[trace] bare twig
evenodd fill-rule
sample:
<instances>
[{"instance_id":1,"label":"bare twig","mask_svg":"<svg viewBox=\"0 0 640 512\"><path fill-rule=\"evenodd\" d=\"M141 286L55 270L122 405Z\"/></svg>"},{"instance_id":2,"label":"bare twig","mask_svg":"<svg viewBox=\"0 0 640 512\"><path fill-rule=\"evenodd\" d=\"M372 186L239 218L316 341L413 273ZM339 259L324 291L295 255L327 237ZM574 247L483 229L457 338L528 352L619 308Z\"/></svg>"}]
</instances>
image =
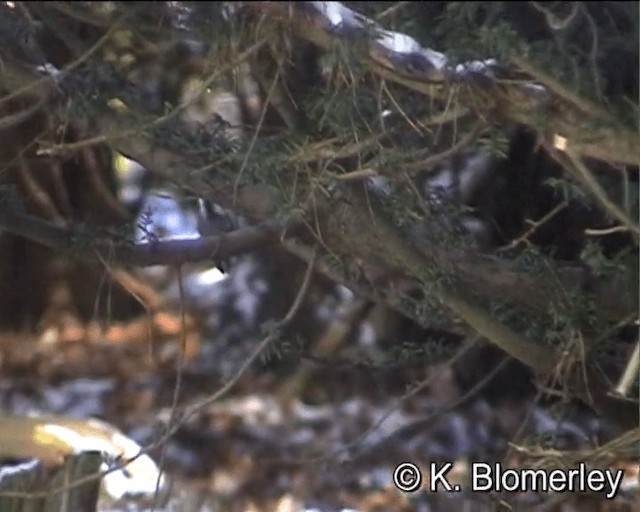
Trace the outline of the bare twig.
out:
<instances>
[{"instance_id":1,"label":"bare twig","mask_svg":"<svg viewBox=\"0 0 640 512\"><path fill-rule=\"evenodd\" d=\"M602 229L596 229L588 228L584 230L585 235L592 236L606 236L611 234L623 232L627 232L628 228L621 226L614 226L614 227Z\"/></svg>"},{"instance_id":2,"label":"bare twig","mask_svg":"<svg viewBox=\"0 0 640 512\"><path fill-rule=\"evenodd\" d=\"M536 221L530 221L531 227L518 237L510 242L507 246L501 248L499 249L504 251L513 249L523 243L530 243L529 239L540 227L546 223L556 215L563 209L568 206L568 200L563 200L541 218Z\"/></svg>"},{"instance_id":3,"label":"bare twig","mask_svg":"<svg viewBox=\"0 0 640 512\"><path fill-rule=\"evenodd\" d=\"M138 132L140 128L126 130L108 135L103 134L85 139L69 143L57 144L39 148L36 152L37 156L54 156L67 154L78 150L95 146L107 143L112 143L116 142L118 138L125 138L133 135Z\"/></svg>"},{"instance_id":4,"label":"bare twig","mask_svg":"<svg viewBox=\"0 0 640 512\"><path fill-rule=\"evenodd\" d=\"M196 402L188 407L180 420L175 425L167 435L170 435L176 432L180 425L184 424L190 417L197 413L205 407L218 400L235 386L238 381L246 372L264 350L279 337L281 330L291 322L299 310L306 295L313 273L315 257L309 263L301 286L290 308L284 318L271 327L270 331L254 349L241 365L232 377L219 389L214 393L201 400Z\"/></svg>"},{"instance_id":5,"label":"bare twig","mask_svg":"<svg viewBox=\"0 0 640 512\"><path fill-rule=\"evenodd\" d=\"M376 20L380 20L394 13L398 10L409 4L411 2L405 1L400 1L381 12L380 14L376 15Z\"/></svg>"},{"instance_id":6,"label":"bare twig","mask_svg":"<svg viewBox=\"0 0 640 512\"><path fill-rule=\"evenodd\" d=\"M30 167L23 156L19 156L18 161L18 177L22 185L26 190L26 196L31 199L39 211L43 213L48 218L59 224L63 222L63 218L49 195L38 182L34 177Z\"/></svg>"},{"instance_id":7,"label":"bare twig","mask_svg":"<svg viewBox=\"0 0 640 512\"><path fill-rule=\"evenodd\" d=\"M252 151L257 139L260 129L263 124L268 107L279 80L280 72L280 68L278 68L266 97L261 114L255 129L251 140L247 148L242 162L239 169L234 183L233 194L233 204L235 207L238 195L238 189L243 172L247 164Z\"/></svg>"},{"instance_id":8,"label":"bare twig","mask_svg":"<svg viewBox=\"0 0 640 512\"><path fill-rule=\"evenodd\" d=\"M566 169L585 186L598 202L607 214L619 221L634 237L637 243L640 234L640 229L638 225L631 220L627 214L610 199L605 191L596 180L592 173L589 171L580 158L571 148L566 147L563 152L552 150L552 156Z\"/></svg>"},{"instance_id":9,"label":"bare twig","mask_svg":"<svg viewBox=\"0 0 640 512\"><path fill-rule=\"evenodd\" d=\"M45 98L41 98L31 105L15 113L7 115L1 118L0 119L0 130L7 130L23 122L31 117L45 104L46 100Z\"/></svg>"},{"instance_id":10,"label":"bare twig","mask_svg":"<svg viewBox=\"0 0 640 512\"><path fill-rule=\"evenodd\" d=\"M87 180L92 190L86 192L88 193L96 203L100 203L109 214L109 218L118 222L127 223L130 219L130 215L125 207L116 199L105 181L102 169L96 157L96 153L86 147L81 150L80 155L85 167L85 173L87 176ZM95 204L96 208L100 204Z\"/></svg>"},{"instance_id":11,"label":"bare twig","mask_svg":"<svg viewBox=\"0 0 640 512\"><path fill-rule=\"evenodd\" d=\"M443 162L455 155L475 142L482 130L481 124L477 124L470 132L465 135L455 144L450 148L437 154L430 156L426 159L403 166L402 169L406 170L410 175L417 174Z\"/></svg>"},{"instance_id":12,"label":"bare twig","mask_svg":"<svg viewBox=\"0 0 640 512\"><path fill-rule=\"evenodd\" d=\"M532 6L544 15L550 29L558 31L566 29L575 18L578 12L580 6L580 2L572 2L571 11L564 19L561 19L538 1L531 1Z\"/></svg>"},{"instance_id":13,"label":"bare twig","mask_svg":"<svg viewBox=\"0 0 640 512\"><path fill-rule=\"evenodd\" d=\"M186 316L184 286L181 265L176 266L180 303L181 331L181 341L180 350L176 374L176 378L170 411L170 417L165 427L165 438L169 437L178 419L178 405L182 383L186 349ZM156 500L157 500L162 480L162 472L168 444L163 442L160 457L159 466L160 470L157 477L155 495Z\"/></svg>"},{"instance_id":14,"label":"bare twig","mask_svg":"<svg viewBox=\"0 0 640 512\"><path fill-rule=\"evenodd\" d=\"M638 379L640 367L640 341L637 341L623 373L618 384L615 389L616 393L622 396L627 396L635 381Z\"/></svg>"},{"instance_id":15,"label":"bare twig","mask_svg":"<svg viewBox=\"0 0 640 512\"><path fill-rule=\"evenodd\" d=\"M399 166L397 171L406 171L403 178L407 180L409 176L413 176L430 169L437 165L446 161L471 145L477 138L481 131L480 125L478 125L458 141L458 142L448 149L434 155L433 154L422 160ZM393 176L396 171L390 172L383 172L375 168L369 167L352 171L342 174L331 173L330 178L337 181L356 181L372 177L383 175L388 175Z\"/></svg>"}]
</instances>

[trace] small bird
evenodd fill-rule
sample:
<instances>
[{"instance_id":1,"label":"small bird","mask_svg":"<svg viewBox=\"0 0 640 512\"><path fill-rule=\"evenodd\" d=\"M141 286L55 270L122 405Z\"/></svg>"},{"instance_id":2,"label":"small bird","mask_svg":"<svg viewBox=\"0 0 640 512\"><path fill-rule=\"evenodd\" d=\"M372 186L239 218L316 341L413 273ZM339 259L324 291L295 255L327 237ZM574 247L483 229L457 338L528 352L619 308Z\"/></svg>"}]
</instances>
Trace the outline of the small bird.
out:
<instances>
[{"instance_id":1,"label":"small bird","mask_svg":"<svg viewBox=\"0 0 640 512\"><path fill-rule=\"evenodd\" d=\"M201 237L209 237L220 236L238 228L237 224L232 214L223 208L206 199L198 198L197 229ZM230 261L225 260L223 261L218 261L216 265L223 273L229 268Z\"/></svg>"},{"instance_id":2,"label":"small bird","mask_svg":"<svg viewBox=\"0 0 640 512\"><path fill-rule=\"evenodd\" d=\"M198 208L197 227L198 231L201 236L218 236L233 230L236 227L230 213L221 207L206 199L198 198Z\"/></svg>"}]
</instances>

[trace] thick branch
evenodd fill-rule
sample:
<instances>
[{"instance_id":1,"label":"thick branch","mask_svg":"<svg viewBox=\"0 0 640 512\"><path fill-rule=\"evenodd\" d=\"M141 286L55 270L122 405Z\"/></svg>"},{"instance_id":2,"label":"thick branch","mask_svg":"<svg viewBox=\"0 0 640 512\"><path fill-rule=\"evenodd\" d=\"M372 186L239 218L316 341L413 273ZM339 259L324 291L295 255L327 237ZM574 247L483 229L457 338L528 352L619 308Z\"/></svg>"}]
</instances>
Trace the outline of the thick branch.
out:
<instances>
[{"instance_id":1,"label":"thick branch","mask_svg":"<svg viewBox=\"0 0 640 512\"><path fill-rule=\"evenodd\" d=\"M245 228L220 236L181 240L160 240L141 243L120 242L77 230L57 226L33 216L0 209L0 229L9 233L24 237L58 251L72 252L83 257L99 256L123 264L139 266L168 265L203 261L215 258L224 258L252 250L259 246L277 243L285 231L295 231L295 225L285 226L276 221L268 221L259 225Z\"/></svg>"},{"instance_id":2,"label":"thick branch","mask_svg":"<svg viewBox=\"0 0 640 512\"><path fill-rule=\"evenodd\" d=\"M469 252L452 250L433 246L428 248L430 255L441 264L454 267L459 277L472 294L482 297L501 297L513 304L541 311L547 311L551 297L576 291L589 291L593 294L598 313L603 319L619 320L637 309L637 295L628 280L622 279L614 283L591 276L585 268L574 266L561 267L553 277L553 284L557 289L541 286L539 277L531 276L515 268L513 263ZM202 173L194 172L181 156L151 144L147 136L143 134L135 134L126 138L118 138L113 141L115 148L139 162L151 171L215 201L224 206L233 209L259 222L271 217L276 213L279 193L266 184L242 184L234 192L233 185L226 183L213 171L206 173L211 179L203 180ZM360 241L372 223L371 218L363 219L359 225L352 225L353 209L349 205L333 203L331 199L317 194L310 224L315 226L318 221L326 226L321 235L331 250L350 258L359 258L364 262L371 262L379 256ZM118 133L118 119L104 119L104 123L110 133ZM415 278L415 274L408 273L404 277Z\"/></svg>"},{"instance_id":3,"label":"thick branch","mask_svg":"<svg viewBox=\"0 0 640 512\"><path fill-rule=\"evenodd\" d=\"M389 266L428 285L434 280L434 268L446 264L432 254L425 255L404 239L396 229L369 204L361 191L353 186L347 201L350 208L334 209L338 217L332 219L331 224L334 230L337 226L349 231L350 246L353 251L356 246L361 248L355 253L371 254ZM556 354L551 350L529 340L496 321L485 311L472 303L469 291L464 295L459 291L460 287L444 284L436 287L436 292L441 303L478 333L487 338L513 357L538 371L548 372L557 362Z\"/></svg>"}]
</instances>

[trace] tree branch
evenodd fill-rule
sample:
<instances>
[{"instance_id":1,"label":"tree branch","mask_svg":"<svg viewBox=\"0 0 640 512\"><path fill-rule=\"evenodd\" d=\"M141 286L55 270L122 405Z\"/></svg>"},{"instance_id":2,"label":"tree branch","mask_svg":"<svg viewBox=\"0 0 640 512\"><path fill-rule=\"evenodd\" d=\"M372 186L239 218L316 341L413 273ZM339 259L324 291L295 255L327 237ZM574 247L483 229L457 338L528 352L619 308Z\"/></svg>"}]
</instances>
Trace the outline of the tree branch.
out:
<instances>
[{"instance_id":1,"label":"tree branch","mask_svg":"<svg viewBox=\"0 0 640 512\"><path fill-rule=\"evenodd\" d=\"M558 134L568 139L576 154L610 162L633 165L640 165L640 140L635 132L621 126L610 116L602 116L602 109L569 93L554 80L532 66L525 59L513 57L510 61L538 82L543 84L553 96L550 100L534 98L517 85L496 81L488 92L483 85L466 84L459 92L458 99L465 106L527 126L546 137ZM326 50L330 50L346 36L339 34L313 19L309 19L300 9L290 8L287 3L269 2L246 4L265 17L289 25L298 37ZM437 73L432 77L406 76L389 66L383 65L372 56L373 52L364 46L354 57L358 57L365 66L383 78L403 85L407 88L430 97L446 98L451 89ZM547 119L544 129L539 126L539 119L543 110ZM599 121L602 127L594 127L593 121Z\"/></svg>"},{"instance_id":2,"label":"tree branch","mask_svg":"<svg viewBox=\"0 0 640 512\"><path fill-rule=\"evenodd\" d=\"M429 254L442 264L454 267L460 278L473 294L483 297L502 297L513 304L545 312L549 305L549 297L562 291L587 290L593 293L598 313L602 318L616 320L625 317L638 306L637 295L626 280L613 283L592 276L585 268L574 266L559 267L553 281L558 283L559 290L552 290L540 286L539 278L518 270L512 262L488 257L479 254L430 246ZM247 183L238 187L235 204L233 199L233 185L224 183L214 172L210 172L211 180L206 180L186 162L185 158L170 151L153 145L145 134L139 133L126 138L113 139L113 144L117 150L136 160L152 172L212 200L225 207L238 211L259 222L271 217L277 211L279 192L266 184ZM366 264L376 257L376 250L367 250L367 244L361 241L373 220L368 218L353 226L353 208L332 199L316 194L314 214L325 227L321 235L327 239L330 249L351 259L358 258ZM98 120L111 133L117 133L119 119L114 116L107 116ZM404 274L411 279L416 275ZM341 231L343 236L333 236ZM315 218L310 224L316 225Z\"/></svg>"},{"instance_id":3,"label":"tree branch","mask_svg":"<svg viewBox=\"0 0 640 512\"><path fill-rule=\"evenodd\" d=\"M162 240L138 243L108 239L80 229L73 229L56 226L37 217L0 208L0 229L7 232L46 246L57 251L72 252L82 257L101 257L123 264L139 266L170 265L199 262L215 258L224 258L249 251L259 246L277 243L285 232L293 233L297 228L295 224L285 225L277 221L267 221L258 225L240 229L217 237L203 237L198 239Z\"/></svg>"}]
</instances>

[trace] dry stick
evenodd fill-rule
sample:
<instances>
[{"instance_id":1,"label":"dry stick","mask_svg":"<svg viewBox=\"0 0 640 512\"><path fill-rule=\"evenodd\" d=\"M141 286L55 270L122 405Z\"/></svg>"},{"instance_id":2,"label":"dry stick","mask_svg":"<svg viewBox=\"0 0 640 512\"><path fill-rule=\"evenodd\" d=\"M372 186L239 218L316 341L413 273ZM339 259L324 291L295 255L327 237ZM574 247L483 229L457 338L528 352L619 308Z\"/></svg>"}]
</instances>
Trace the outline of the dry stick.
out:
<instances>
[{"instance_id":1,"label":"dry stick","mask_svg":"<svg viewBox=\"0 0 640 512\"><path fill-rule=\"evenodd\" d=\"M139 132L139 128L124 130L118 133L103 135L103 134L74 142L59 144L37 149L36 156L55 156L76 151L76 150L117 141L119 139L126 138L136 134Z\"/></svg>"},{"instance_id":2,"label":"dry stick","mask_svg":"<svg viewBox=\"0 0 640 512\"><path fill-rule=\"evenodd\" d=\"M591 49L589 53L589 61L593 77L593 83L596 91L595 91L598 98L603 98L603 94L598 69L598 56L599 52L598 35L598 26L589 12L583 5L582 7L582 11L590 26L592 34L592 42Z\"/></svg>"},{"instance_id":3,"label":"dry stick","mask_svg":"<svg viewBox=\"0 0 640 512\"><path fill-rule=\"evenodd\" d=\"M45 98L41 98L32 105L13 114L10 114L1 118L0 119L0 130L7 130L19 124L28 119L32 116L45 104L46 100Z\"/></svg>"},{"instance_id":4,"label":"dry stick","mask_svg":"<svg viewBox=\"0 0 640 512\"><path fill-rule=\"evenodd\" d=\"M513 64L519 68L525 73L531 76L537 81L571 105L579 109L584 113L603 119L611 121L615 121L612 115L605 111L600 106L570 90L548 74L538 69L524 58L515 56L510 59Z\"/></svg>"},{"instance_id":5,"label":"dry stick","mask_svg":"<svg viewBox=\"0 0 640 512\"><path fill-rule=\"evenodd\" d=\"M414 176L428 169L445 161L472 144L480 133L482 128L478 125L468 133L450 148L439 153L433 154L422 160L408 164L399 165L399 171L406 171L405 177ZM357 169L344 174L331 174L331 179L338 181L348 181L361 180L366 178L390 174L387 172L381 172L376 168L368 167L370 168Z\"/></svg>"},{"instance_id":6,"label":"dry stick","mask_svg":"<svg viewBox=\"0 0 640 512\"><path fill-rule=\"evenodd\" d=\"M110 275L108 265L107 267L107 262L110 258L110 254L106 259L100 255L97 256L105 268L106 270L102 274L96 291L93 316L97 321L99 314L100 295L102 288ZM111 284L107 284L108 288L108 296L106 302L107 313L104 318L103 325L105 327L107 326L111 318L111 311L110 313L111 303L110 299L111 297Z\"/></svg>"},{"instance_id":7,"label":"dry stick","mask_svg":"<svg viewBox=\"0 0 640 512\"><path fill-rule=\"evenodd\" d=\"M88 183L92 190L88 190L84 193L89 194L93 192L92 197L99 201L103 207L113 214L114 221L125 223L130 220L130 216L127 210L114 196L109 189L108 185L105 181L104 177L100 171L100 164L97 159L95 152L86 147L81 150L80 159L83 164L84 162L85 172L88 176Z\"/></svg>"},{"instance_id":8,"label":"dry stick","mask_svg":"<svg viewBox=\"0 0 640 512\"><path fill-rule=\"evenodd\" d=\"M574 176L581 181L584 186L588 189L601 205L608 214L619 221L632 233L637 242L640 235L640 228L629 218L627 214L610 199L605 191L596 180L591 172L586 167L577 154L569 148L565 148L563 153L566 155L566 159L561 156L561 154L557 154L556 159Z\"/></svg>"},{"instance_id":9,"label":"dry stick","mask_svg":"<svg viewBox=\"0 0 640 512\"><path fill-rule=\"evenodd\" d=\"M130 294L146 309L150 312L156 313L166 304L167 300L163 295L159 293L149 284L142 279L125 270L109 267L109 270L114 280L125 290Z\"/></svg>"},{"instance_id":10,"label":"dry stick","mask_svg":"<svg viewBox=\"0 0 640 512\"><path fill-rule=\"evenodd\" d=\"M446 160L455 155L462 150L470 146L475 141L482 131L482 123L478 123L472 130L463 137L454 145L450 148L437 154L430 156L423 160L409 164L401 166L402 169L406 171L410 175L416 174L441 163Z\"/></svg>"},{"instance_id":11,"label":"dry stick","mask_svg":"<svg viewBox=\"0 0 640 512\"><path fill-rule=\"evenodd\" d=\"M62 165L63 159L50 159L48 169L53 181L51 188L53 196L57 199L61 213L65 219L69 219L73 217L73 210L69 196L70 192L64 182ZM55 136L57 128L54 116L47 115L45 118L46 129L50 137Z\"/></svg>"},{"instance_id":12,"label":"dry stick","mask_svg":"<svg viewBox=\"0 0 640 512\"><path fill-rule=\"evenodd\" d=\"M606 443L598 448L592 451L593 458L590 460L613 460L615 458L622 456L628 456L631 450L635 451L640 441L640 427L636 427ZM579 457L579 460L584 457Z\"/></svg>"},{"instance_id":13,"label":"dry stick","mask_svg":"<svg viewBox=\"0 0 640 512\"><path fill-rule=\"evenodd\" d=\"M49 195L37 181L32 174L31 170L22 154L18 158L18 178L27 191L26 195L31 198L36 207L48 218L59 224L65 221Z\"/></svg>"},{"instance_id":14,"label":"dry stick","mask_svg":"<svg viewBox=\"0 0 640 512\"><path fill-rule=\"evenodd\" d=\"M411 3L407 1L399 1L376 16L376 20L380 20L386 17L405 6Z\"/></svg>"},{"instance_id":15,"label":"dry stick","mask_svg":"<svg viewBox=\"0 0 640 512\"><path fill-rule=\"evenodd\" d=\"M498 249L501 251L511 250L523 243L530 243L528 239L543 225L546 223L556 215L563 209L568 206L569 202L565 199L557 205L537 221L528 221L532 226L520 236L512 241L507 245Z\"/></svg>"},{"instance_id":16,"label":"dry stick","mask_svg":"<svg viewBox=\"0 0 640 512\"><path fill-rule=\"evenodd\" d=\"M60 211L63 218L68 219L73 217L73 210L69 196L69 192L65 186L63 179L63 171L60 162L56 160L49 162L48 170L53 182L51 187L55 197L58 201Z\"/></svg>"},{"instance_id":17,"label":"dry stick","mask_svg":"<svg viewBox=\"0 0 640 512\"><path fill-rule=\"evenodd\" d=\"M224 235L212 237L205 237L193 240L171 240L131 245L119 245L115 251L115 258L119 261L138 266L146 266L160 264L173 264L191 262L199 262L216 256L222 258L249 251L264 244L276 244L283 231L295 231L295 225L283 225L277 221L266 221L264 223L236 230Z\"/></svg>"},{"instance_id":18,"label":"dry stick","mask_svg":"<svg viewBox=\"0 0 640 512\"><path fill-rule=\"evenodd\" d=\"M622 396L627 396L631 388L638 377L640 368L640 341L637 341L636 344L618 384L615 389L615 393L616 393Z\"/></svg>"},{"instance_id":19,"label":"dry stick","mask_svg":"<svg viewBox=\"0 0 640 512\"><path fill-rule=\"evenodd\" d=\"M394 96L389 90L384 80L382 80L382 88L386 94L392 105L400 114L407 124L409 126L414 130L418 136L424 137L424 133L425 127L421 126L419 122L418 123L414 122L411 118L405 111L402 107L396 100Z\"/></svg>"},{"instance_id":20,"label":"dry stick","mask_svg":"<svg viewBox=\"0 0 640 512\"><path fill-rule=\"evenodd\" d=\"M287 127L290 131L295 132L298 128L298 123L295 104L291 101L290 96L283 85L279 80L279 76L282 65L281 59L277 62L278 70L271 85L267 86L267 78L262 74L263 69L258 68L256 77L261 86L268 91L257 126L258 130L263 122L266 107L270 102L281 117Z\"/></svg>"},{"instance_id":21,"label":"dry stick","mask_svg":"<svg viewBox=\"0 0 640 512\"><path fill-rule=\"evenodd\" d=\"M343 142L344 137L334 137L314 143L310 143L300 148L305 150L286 158L286 163L299 163L314 162L318 160L336 160L356 156L370 148L380 144L380 140L399 131L401 126L387 128L355 142ZM426 115L415 121L421 126L425 127L434 125L439 126L465 114L467 112L454 111L453 114L445 112L432 115ZM425 166L432 165L431 158L443 158L444 152L436 155L432 154L419 164ZM468 135L453 146L458 150L463 148L473 140L467 140ZM414 155L420 155L433 152L430 148L414 151ZM331 145L336 143L343 143L347 145L334 150ZM335 179L340 179L341 175L337 174Z\"/></svg>"},{"instance_id":22,"label":"dry stick","mask_svg":"<svg viewBox=\"0 0 640 512\"><path fill-rule=\"evenodd\" d=\"M6 172L10 167L18 162L20 158L24 157L33 147L35 147L41 137L45 136L48 131L50 131L50 128L44 128L33 136L32 140L25 144L21 146L20 150L16 152L16 154L7 161L3 161L3 165L0 169L0 174Z\"/></svg>"},{"instance_id":23,"label":"dry stick","mask_svg":"<svg viewBox=\"0 0 640 512\"><path fill-rule=\"evenodd\" d=\"M278 83L280 72L280 66L275 75L271 86L267 94L260 117L257 124L250 142L247 148L235 181L234 183L233 196L233 204L235 207L237 200L237 194L243 172L248 162L250 155L257 140L258 134L264 122L269 103Z\"/></svg>"},{"instance_id":24,"label":"dry stick","mask_svg":"<svg viewBox=\"0 0 640 512\"><path fill-rule=\"evenodd\" d=\"M557 31L566 29L575 18L577 14L579 6L579 2L573 2L571 12L563 19L561 19L549 9L545 8L540 2L532 1L531 3L533 7L545 16L548 26L553 30Z\"/></svg>"},{"instance_id":25,"label":"dry stick","mask_svg":"<svg viewBox=\"0 0 640 512\"><path fill-rule=\"evenodd\" d=\"M583 233L588 236L605 236L616 233L624 232L628 232L628 228L621 226L614 226L614 227L602 229L596 229L586 228Z\"/></svg>"},{"instance_id":26,"label":"dry stick","mask_svg":"<svg viewBox=\"0 0 640 512\"><path fill-rule=\"evenodd\" d=\"M154 352L152 333L153 327L153 319L152 315L156 313L163 304L164 301L153 289L131 274L123 270L114 269L103 256L96 252L96 255L112 278L140 304L145 309L147 316L147 333L150 350L150 354L153 358Z\"/></svg>"}]
</instances>

